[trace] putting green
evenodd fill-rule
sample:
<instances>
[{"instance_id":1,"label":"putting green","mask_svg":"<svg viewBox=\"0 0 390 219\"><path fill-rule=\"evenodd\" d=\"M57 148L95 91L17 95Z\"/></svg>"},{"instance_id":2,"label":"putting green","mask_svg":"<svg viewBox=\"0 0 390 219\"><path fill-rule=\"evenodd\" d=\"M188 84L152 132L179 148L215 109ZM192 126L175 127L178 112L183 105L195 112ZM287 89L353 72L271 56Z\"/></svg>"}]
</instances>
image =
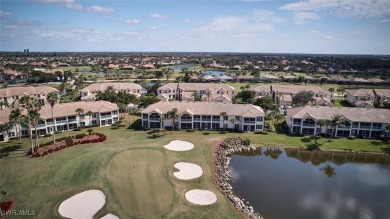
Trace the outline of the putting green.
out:
<instances>
[{"instance_id":1,"label":"putting green","mask_svg":"<svg viewBox=\"0 0 390 219\"><path fill-rule=\"evenodd\" d=\"M160 216L166 213L171 205L173 200L174 191L172 186L167 179L163 171L165 155L161 152L157 150L147 149L136 149L123 152L113 157L108 166L107 173L109 182L123 210L127 212L128 214L138 218L151 218Z\"/></svg>"}]
</instances>

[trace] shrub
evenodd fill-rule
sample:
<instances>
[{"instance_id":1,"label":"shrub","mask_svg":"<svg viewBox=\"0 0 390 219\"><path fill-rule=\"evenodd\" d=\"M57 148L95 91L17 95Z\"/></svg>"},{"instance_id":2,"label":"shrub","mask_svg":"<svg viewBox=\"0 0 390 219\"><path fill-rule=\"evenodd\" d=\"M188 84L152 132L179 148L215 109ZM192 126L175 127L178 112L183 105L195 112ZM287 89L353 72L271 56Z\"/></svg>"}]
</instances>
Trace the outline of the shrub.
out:
<instances>
[{"instance_id":1,"label":"shrub","mask_svg":"<svg viewBox=\"0 0 390 219\"><path fill-rule=\"evenodd\" d=\"M255 131L254 134L263 134L263 131Z\"/></svg>"},{"instance_id":2,"label":"shrub","mask_svg":"<svg viewBox=\"0 0 390 219\"><path fill-rule=\"evenodd\" d=\"M47 152L49 153L52 153L53 151L53 149L51 148L50 149L49 148Z\"/></svg>"},{"instance_id":3,"label":"shrub","mask_svg":"<svg viewBox=\"0 0 390 219\"><path fill-rule=\"evenodd\" d=\"M262 132L263 135L267 135L268 133L269 132L264 132L266 131Z\"/></svg>"},{"instance_id":4,"label":"shrub","mask_svg":"<svg viewBox=\"0 0 390 219\"><path fill-rule=\"evenodd\" d=\"M186 132L195 132L195 130L193 129L187 129Z\"/></svg>"},{"instance_id":5,"label":"shrub","mask_svg":"<svg viewBox=\"0 0 390 219\"><path fill-rule=\"evenodd\" d=\"M53 135L49 133L44 135L42 136L44 137L49 137Z\"/></svg>"},{"instance_id":6,"label":"shrub","mask_svg":"<svg viewBox=\"0 0 390 219\"><path fill-rule=\"evenodd\" d=\"M55 131L55 135L56 134L62 133L62 131Z\"/></svg>"},{"instance_id":7,"label":"shrub","mask_svg":"<svg viewBox=\"0 0 390 219\"><path fill-rule=\"evenodd\" d=\"M91 135L93 131L93 129L88 129L89 136L90 135Z\"/></svg>"},{"instance_id":8,"label":"shrub","mask_svg":"<svg viewBox=\"0 0 390 219\"><path fill-rule=\"evenodd\" d=\"M78 131L82 130L82 128L74 128L73 131Z\"/></svg>"},{"instance_id":9,"label":"shrub","mask_svg":"<svg viewBox=\"0 0 390 219\"><path fill-rule=\"evenodd\" d=\"M38 152L37 151L34 155L34 157L40 157L42 155Z\"/></svg>"},{"instance_id":10,"label":"shrub","mask_svg":"<svg viewBox=\"0 0 390 219\"><path fill-rule=\"evenodd\" d=\"M81 134L77 134L75 137L76 139L80 139L86 136L88 136L84 133L79 133Z\"/></svg>"},{"instance_id":11,"label":"shrub","mask_svg":"<svg viewBox=\"0 0 390 219\"><path fill-rule=\"evenodd\" d=\"M48 154L48 150L47 152L46 150L42 152L41 156L44 156Z\"/></svg>"},{"instance_id":12,"label":"shrub","mask_svg":"<svg viewBox=\"0 0 390 219\"><path fill-rule=\"evenodd\" d=\"M348 136L348 139L353 140L357 137L354 136L350 136L349 138Z\"/></svg>"}]
</instances>

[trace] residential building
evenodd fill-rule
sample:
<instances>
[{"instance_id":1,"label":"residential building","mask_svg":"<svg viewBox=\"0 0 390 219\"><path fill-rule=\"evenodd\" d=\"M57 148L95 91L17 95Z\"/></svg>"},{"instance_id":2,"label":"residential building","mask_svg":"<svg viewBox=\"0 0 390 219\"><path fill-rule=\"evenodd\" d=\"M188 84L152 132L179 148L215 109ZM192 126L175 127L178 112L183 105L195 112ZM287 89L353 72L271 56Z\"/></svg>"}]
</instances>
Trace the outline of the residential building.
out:
<instances>
[{"instance_id":1,"label":"residential building","mask_svg":"<svg viewBox=\"0 0 390 219\"><path fill-rule=\"evenodd\" d=\"M172 127L172 122L167 113L175 108L178 110L178 117L175 122L174 126L179 129L206 129L216 130L224 128L246 131L262 131L264 128L264 113L262 108L249 104L236 104L212 102L180 102L174 101L172 102L160 102L153 104L142 110L142 124L144 128L158 129L162 127ZM226 112L227 116L220 116L221 112Z\"/></svg>"},{"instance_id":2,"label":"residential building","mask_svg":"<svg viewBox=\"0 0 390 219\"><path fill-rule=\"evenodd\" d=\"M105 91L108 87L112 86L116 93L120 91L123 92L130 94L133 94L137 96L141 96L142 93L146 93L146 89L145 91L140 85L133 83L96 83L88 86L80 90L81 98L82 101L94 101L96 95L98 91Z\"/></svg>"},{"instance_id":3,"label":"residential building","mask_svg":"<svg viewBox=\"0 0 390 219\"><path fill-rule=\"evenodd\" d=\"M390 89L374 89L374 92L376 96L376 101L381 105L379 106L383 106L383 103L389 103L390 101Z\"/></svg>"},{"instance_id":4,"label":"residential building","mask_svg":"<svg viewBox=\"0 0 390 219\"><path fill-rule=\"evenodd\" d=\"M317 86L310 86L288 85L259 85L249 89L256 92L256 98L260 98L265 96L269 96L276 102L280 105L286 107L292 105L292 100L294 96L298 93L302 91L314 91L314 97L316 101L314 105L325 106L333 106L331 100L333 99L333 95L329 92L322 88Z\"/></svg>"},{"instance_id":5,"label":"residential building","mask_svg":"<svg viewBox=\"0 0 390 219\"><path fill-rule=\"evenodd\" d=\"M377 138L390 133L386 131L386 127L390 122L390 110L386 109L355 108L339 107L310 106L303 107L293 108L287 110L286 122L290 133L294 134L309 135L313 135L324 134L329 135L332 133L332 129L331 125L319 127L318 120L331 120L334 115L341 115L344 121L343 123L336 126L335 129L335 137L349 137L354 136L368 138Z\"/></svg>"},{"instance_id":6,"label":"residential building","mask_svg":"<svg viewBox=\"0 0 390 219\"><path fill-rule=\"evenodd\" d=\"M19 99L24 96L30 96L36 99L41 103L44 104L48 104L47 99L47 94L51 92L58 92L58 90L54 88L47 86L40 86L36 87L12 87L4 88L0 89L0 101L2 106L10 106L19 107Z\"/></svg>"},{"instance_id":7,"label":"residential building","mask_svg":"<svg viewBox=\"0 0 390 219\"><path fill-rule=\"evenodd\" d=\"M231 103L232 99L235 94L235 89L230 86L225 84L209 83L168 83L157 89L158 98L163 101L174 100L189 101L193 101L195 92L199 96L202 101L207 102L218 102Z\"/></svg>"},{"instance_id":8,"label":"residential building","mask_svg":"<svg viewBox=\"0 0 390 219\"><path fill-rule=\"evenodd\" d=\"M41 106L40 115L40 119L38 123L37 130L32 129L32 134L38 133L40 136L48 133L53 133L53 131L64 131L73 129L79 127L94 125L99 126L107 126L119 120L119 109L117 105L106 101L95 101L93 102L75 102L59 104L56 104L53 109L54 115L54 121L52 118L52 109L50 105ZM7 132L0 131L0 142L9 140L9 138L16 138L18 135L15 125L12 129ZM9 115L11 111L10 109L0 110L0 125L2 124L9 123ZM28 128L22 127L21 132L22 136L27 136L29 133ZM79 108L84 110L83 114L79 115L74 111ZM92 115L87 115L88 110L92 112ZM22 114L26 114L25 109ZM20 130L20 126L18 126L18 130ZM54 130L53 129L53 123L54 125Z\"/></svg>"},{"instance_id":9,"label":"residential building","mask_svg":"<svg viewBox=\"0 0 390 219\"><path fill-rule=\"evenodd\" d=\"M371 89L355 89L351 90L347 90L347 102L353 106L367 108L374 108L375 95L373 90Z\"/></svg>"}]
</instances>

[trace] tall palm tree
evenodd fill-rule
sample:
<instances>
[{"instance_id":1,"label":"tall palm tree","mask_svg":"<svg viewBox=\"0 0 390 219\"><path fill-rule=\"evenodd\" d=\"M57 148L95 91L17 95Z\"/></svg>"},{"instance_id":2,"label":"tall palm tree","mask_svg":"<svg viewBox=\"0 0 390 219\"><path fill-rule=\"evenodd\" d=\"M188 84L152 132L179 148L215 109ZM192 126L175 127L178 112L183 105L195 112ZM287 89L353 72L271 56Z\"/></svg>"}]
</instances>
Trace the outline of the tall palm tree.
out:
<instances>
[{"instance_id":1,"label":"tall palm tree","mask_svg":"<svg viewBox=\"0 0 390 219\"><path fill-rule=\"evenodd\" d=\"M89 116L89 125L91 125L91 117L93 113L92 111L89 111L85 114Z\"/></svg>"},{"instance_id":2,"label":"tall palm tree","mask_svg":"<svg viewBox=\"0 0 390 219\"><path fill-rule=\"evenodd\" d=\"M12 109L9 115L9 120L14 126L16 130L17 135L19 138L19 143L21 143L21 124L20 126L22 116L21 111L19 108L15 108L13 109ZM19 125L19 130L18 128Z\"/></svg>"},{"instance_id":3,"label":"tall palm tree","mask_svg":"<svg viewBox=\"0 0 390 219\"><path fill-rule=\"evenodd\" d=\"M340 95L342 91L342 89L341 88L337 88L336 92L338 93L338 99L340 99Z\"/></svg>"},{"instance_id":4,"label":"tall palm tree","mask_svg":"<svg viewBox=\"0 0 390 219\"><path fill-rule=\"evenodd\" d=\"M337 125L338 126L342 126L343 122L345 121L342 115L336 114L331 117L330 124L332 128L332 132L329 140L330 142L333 137L335 133Z\"/></svg>"},{"instance_id":5,"label":"tall palm tree","mask_svg":"<svg viewBox=\"0 0 390 219\"><path fill-rule=\"evenodd\" d=\"M131 115L132 115L133 121L134 124L135 120L135 115L139 113L139 108L135 107L132 107L134 108L130 108L128 111L128 114Z\"/></svg>"},{"instance_id":6,"label":"tall palm tree","mask_svg":"<svg viewBox=\"0 0 390 219\"><path fill-rule=\"evenodd\" d=\"M280 110L277 110L275 114L273 116L274 119L276 119L277 124L279 131L280 129L280 125L279 120L281 120L285 118L285 116L278 111Z\"/></svg>"},{"instance_id":7,"label":"tall palm tree","mask_svg":"<svg viewBox=\"0 0 390 219\"><path fill-rule=\"evenodd\" d=\"M208 103L209 102L211 95L211 91L207 91L205 94L207 98Z\"/></svg>"},{"instance_id":8,"label":"tall palm tree","mask_svg":"<svg viewBox=\"0 0 390 219\"><path fill-rule=\"evenodd\" d=\"M222 117L223 127L223 133L225 130L225 121L224 117L228 116L227 115L227 113L225 112L221 112L220 115Z\"/></svg>"},{"instance_id":9,"label":"tall palm tree","mask_svg":"<svg viewBox=\"0 0 390 219\"><path fill-rule=\"evenodd\" d=\"M83 112L85 111L81 108L78 108L74 111L78 114L79 118L79 127L81 127L81 119L80 118L81 114L85 113Z\"/></svg>"},{"instance_id":10,"label":"tall palm tree","mask_svg":"<svg viewBox=\"0 0 390 219\"><path fill-rule=\"evenodd\" d=\"M233 119L230 119L230 121L233 125L233 131L235 128L235 124L237 120L235 118L231 118Z\"/></svg>"},{"instance_id":11,"label":"tall palm tree","mask_svg":"<svg viewBox=\"0 0 390 219\"><path fill-rule=\"evenodd\" d=\"M34 152L34 147L32 139L32 131L31 114L33 110L33 103L34 99L32 97L28 96L22 96L24 97L20 98L20 103L23 107L23 108L27 110L28 124L29 133L31 148L33 154Z\"/></svg>"},{"instance_id":12,"label":"tall palm tree","mask_svg":"<svg viewBox=\"0 0 390 219\"><path fill-rule=\"evenodd\" d=\"M332 93L336 90L334 88L330 88L327 90L331 93Z\"/></svg>"},{"instance_id":13,"label":"tall palm tree","mask_svg":"<svg viewBox=\"0 0 390 219\"><path fill-rule=\"evenodd\" d=\"M327 121L324 119L319 119L317 122L318 127L319 125L320 131L321 132L317 133L320 137L321 136L322 128L322 127L327 125Z\"/></svg>"},{"instance_id":14,"label":"tall palm tree","mask_svg":"<svg viewBox=\"0 0 390 219\"><path fill-rule=\"evenodd\" d=\"M54 144L56 142L55 137L55 129L54 112L54 108L55 104L59 102L59 96L58 92L52 92L47 95L47 101L50 103L52 116L52 128L53 136L53 140Z\"/></svg>"},{"instance_id":15,"label":"tall palm tree","mask_svg":"<svg viewBox=\"0 0 390 219\"><path fill-rule=\"evenodd\" d=\"M191 94L191 98L192 96L194 101L198 101L199 99L198 93L195 91Z\"/></svg>"},{"instance_id":16,"label":"tall palm tree","mask_svg":"<svg viewBox=\"0 0 390 219\"><path fill-rule=\"evenodd\" d=\"M175 124L175 120L177 119L179 115L178 116L178 112L177 108L173 108L172 110L167 112L169 120L170 118L172 122L171 127L172 125L172 134L174 129Z\"/></svg>"},{"instance_id":17,"label":"tall palm tree","mask_svg":"<svg viewBox=\"0 0 390 219\"><path fill-rule=\"evenodd\" d=\"M2 130L2 132L7 134L9 138L9 134L8 134L11 129L12 129L12 125L9 123L3 123L5 124L0 124L0 130Z\"/></svg>"},{"instance_id":18,"label":"tall palm tree","mask_svg":"<svg viewBox=\"0 0 390 219\"><path fill-rule=\"evenodd\" d=\"M160 124L160 129L163 130L164 128L165 115L163 114L164 115L160 115L160 120L159 118Z\"/></svg>"}]
</instances>

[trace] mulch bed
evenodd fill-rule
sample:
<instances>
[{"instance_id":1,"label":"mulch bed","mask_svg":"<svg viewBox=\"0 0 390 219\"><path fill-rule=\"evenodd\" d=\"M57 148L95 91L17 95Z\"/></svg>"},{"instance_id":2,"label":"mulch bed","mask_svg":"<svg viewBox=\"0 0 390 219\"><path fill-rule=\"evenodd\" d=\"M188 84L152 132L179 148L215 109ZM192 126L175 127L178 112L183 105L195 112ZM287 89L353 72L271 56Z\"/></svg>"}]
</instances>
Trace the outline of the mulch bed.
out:
<instances>
[{"instance_id":1,"label":"mulch bed","mask_svg":"<svg viewBox=\"0 0 390 219\"><path fill-rule=\"evenodd\" d=\"M94 133L90 135L82 135L70 136L68 137L64 140L58 141L54 143L40 147L36 149L34 154L30 154L29 156L33 158L34 157L40 157L59 151L68 147L73 147L71 146L82 144L97 143L105 141L107 138L104 134L100 133Z\"/></svg>"}]
</instances>

